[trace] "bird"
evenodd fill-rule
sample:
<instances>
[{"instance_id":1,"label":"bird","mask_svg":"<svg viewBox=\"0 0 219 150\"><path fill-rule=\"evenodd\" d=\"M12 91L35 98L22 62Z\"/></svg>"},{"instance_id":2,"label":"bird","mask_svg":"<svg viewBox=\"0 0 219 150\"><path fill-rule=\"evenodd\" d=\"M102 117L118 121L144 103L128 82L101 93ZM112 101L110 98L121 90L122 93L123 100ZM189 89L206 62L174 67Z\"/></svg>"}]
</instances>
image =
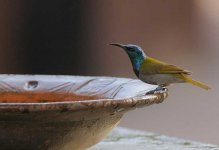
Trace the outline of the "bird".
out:
<instances>
[{"instance_id":1,"label":"bird","mask_svg":"<svg viewBox=\"0 0 219 150\"><path fill-rule=\"evenodd\" d=\"M210 90L210 87L206 85L205 84L195 80L190 77L191 73L190 71L186 70L183 69L174 65L166 63L146 55L141 47L133 44L128 44L126 45L118 43L111 43L110 45L116 46L122 48L128 55L131 61L135 75L142 81L146 83L154 85L158 85L158 87L153 91L151 92L155 92L158 90L167 90L166 86L169 86L170 84L179 83L189 83L193 85L197 86L206 90Z\"/></svg>"}]
</instances>

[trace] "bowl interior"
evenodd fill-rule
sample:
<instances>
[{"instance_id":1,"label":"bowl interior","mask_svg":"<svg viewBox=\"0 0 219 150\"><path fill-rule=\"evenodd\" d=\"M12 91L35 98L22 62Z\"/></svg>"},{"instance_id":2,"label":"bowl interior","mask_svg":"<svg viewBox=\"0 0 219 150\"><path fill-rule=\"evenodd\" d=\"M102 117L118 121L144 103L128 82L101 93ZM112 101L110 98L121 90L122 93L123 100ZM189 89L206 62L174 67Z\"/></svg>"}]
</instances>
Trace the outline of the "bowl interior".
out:
<instances>
[{"instance_id":1,"label":"bowl interior","mask_svg":"<svg viewBox=\"0 0 219 150\"><path fill-rule=\"evenodd\" d=\"M78 95L71 93L59 93L41 92L37 92L39 93L33 92L24 92L20 93L10 92L2 92L4 93L0 93L0 103L42 103L55 102L72 101L77 101L90 100L101 99L100 97L96 96Z\"/></svg>"},{"instance_id":2,"label":"bowl interior","mask_svg":"<svg viewBox=\"0 0 219 150\"><path fill-rule=\"evenodd\" d=\"M77 101L90 100L113 99L123 99L143 95L147 92L156 88L157 87L144 83L139 80L122 78L104 77L95 77L73 76L63 76L41 75L0 75L0 103L43 103L54 102Z\"/></svg>"}]
</instances>

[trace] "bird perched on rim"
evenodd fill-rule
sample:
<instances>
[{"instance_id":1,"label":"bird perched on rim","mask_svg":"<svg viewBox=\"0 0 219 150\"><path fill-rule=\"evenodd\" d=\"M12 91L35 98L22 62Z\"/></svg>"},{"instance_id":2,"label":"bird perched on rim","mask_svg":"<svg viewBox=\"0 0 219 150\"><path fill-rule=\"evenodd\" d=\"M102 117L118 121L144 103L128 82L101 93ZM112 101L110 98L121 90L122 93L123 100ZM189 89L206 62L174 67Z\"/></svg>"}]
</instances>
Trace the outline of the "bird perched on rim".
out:
<instances>
[{"instance_id":1,"label":"bird perched on rim","mask_svg":"<svg viewBox=\"0 0 219 150\"><path fill-rule=\"evenodd\" d=\"M211 88L210 87L198 81L196 81L189 77L190 74L191 76L191 72L180 68L176 66L172 65L166 63L147 56L142 49L142 48L136 45L131 44L125 45L117 43L112 43L109 45L113 45L121 48L125 50L129 57L131 61L133 68L134 71L137 77L144 82L148 83L149 84L157 85L159 90L164 88L164 87L169 85L173 83L189 83L207 90Z\"/></svg>"}]
</instances>

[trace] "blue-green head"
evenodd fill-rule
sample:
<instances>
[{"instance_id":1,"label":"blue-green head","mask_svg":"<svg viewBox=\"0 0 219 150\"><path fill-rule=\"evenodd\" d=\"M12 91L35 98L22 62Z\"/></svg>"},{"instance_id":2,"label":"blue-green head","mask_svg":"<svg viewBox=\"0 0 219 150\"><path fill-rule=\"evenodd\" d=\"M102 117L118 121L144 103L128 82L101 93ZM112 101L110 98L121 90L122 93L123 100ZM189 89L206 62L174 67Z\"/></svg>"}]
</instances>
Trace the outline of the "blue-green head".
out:
<instances>
[{"instance_id":1,"label":"blue-green head","mask_svg":"<svg viewBox=\"0 0 219 150\"><path fill-rule=\"evenodd\" d=\"M113 45L121 48L125 50L129 57L132 63L134 71L137 76L139 76L139 73L141 65L144 61L146 57L145 53L144 52L141 47L140 47L136 45L131 44L125 45L117 43L113 43L109 45Z\"/></svg>"}]
</instances>

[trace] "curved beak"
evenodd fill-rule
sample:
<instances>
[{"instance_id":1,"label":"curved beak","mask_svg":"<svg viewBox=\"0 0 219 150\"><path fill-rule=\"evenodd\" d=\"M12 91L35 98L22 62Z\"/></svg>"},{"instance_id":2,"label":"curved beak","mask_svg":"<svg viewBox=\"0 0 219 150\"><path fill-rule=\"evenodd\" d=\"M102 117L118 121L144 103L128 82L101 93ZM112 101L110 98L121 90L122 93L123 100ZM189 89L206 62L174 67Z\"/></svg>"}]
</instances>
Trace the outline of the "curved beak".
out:
<instances>
[{"instance_id":1,"label":"curved beak","mask_svg":"<svg viewBox=\"0 0 219 150\"><path fill-rule=\"evenodd\" d=\"M116 46L121 48L126 49L126 46L122 44L118 43L112 43L108 44L111 45Z\"/></svg>"}]
</instances>

